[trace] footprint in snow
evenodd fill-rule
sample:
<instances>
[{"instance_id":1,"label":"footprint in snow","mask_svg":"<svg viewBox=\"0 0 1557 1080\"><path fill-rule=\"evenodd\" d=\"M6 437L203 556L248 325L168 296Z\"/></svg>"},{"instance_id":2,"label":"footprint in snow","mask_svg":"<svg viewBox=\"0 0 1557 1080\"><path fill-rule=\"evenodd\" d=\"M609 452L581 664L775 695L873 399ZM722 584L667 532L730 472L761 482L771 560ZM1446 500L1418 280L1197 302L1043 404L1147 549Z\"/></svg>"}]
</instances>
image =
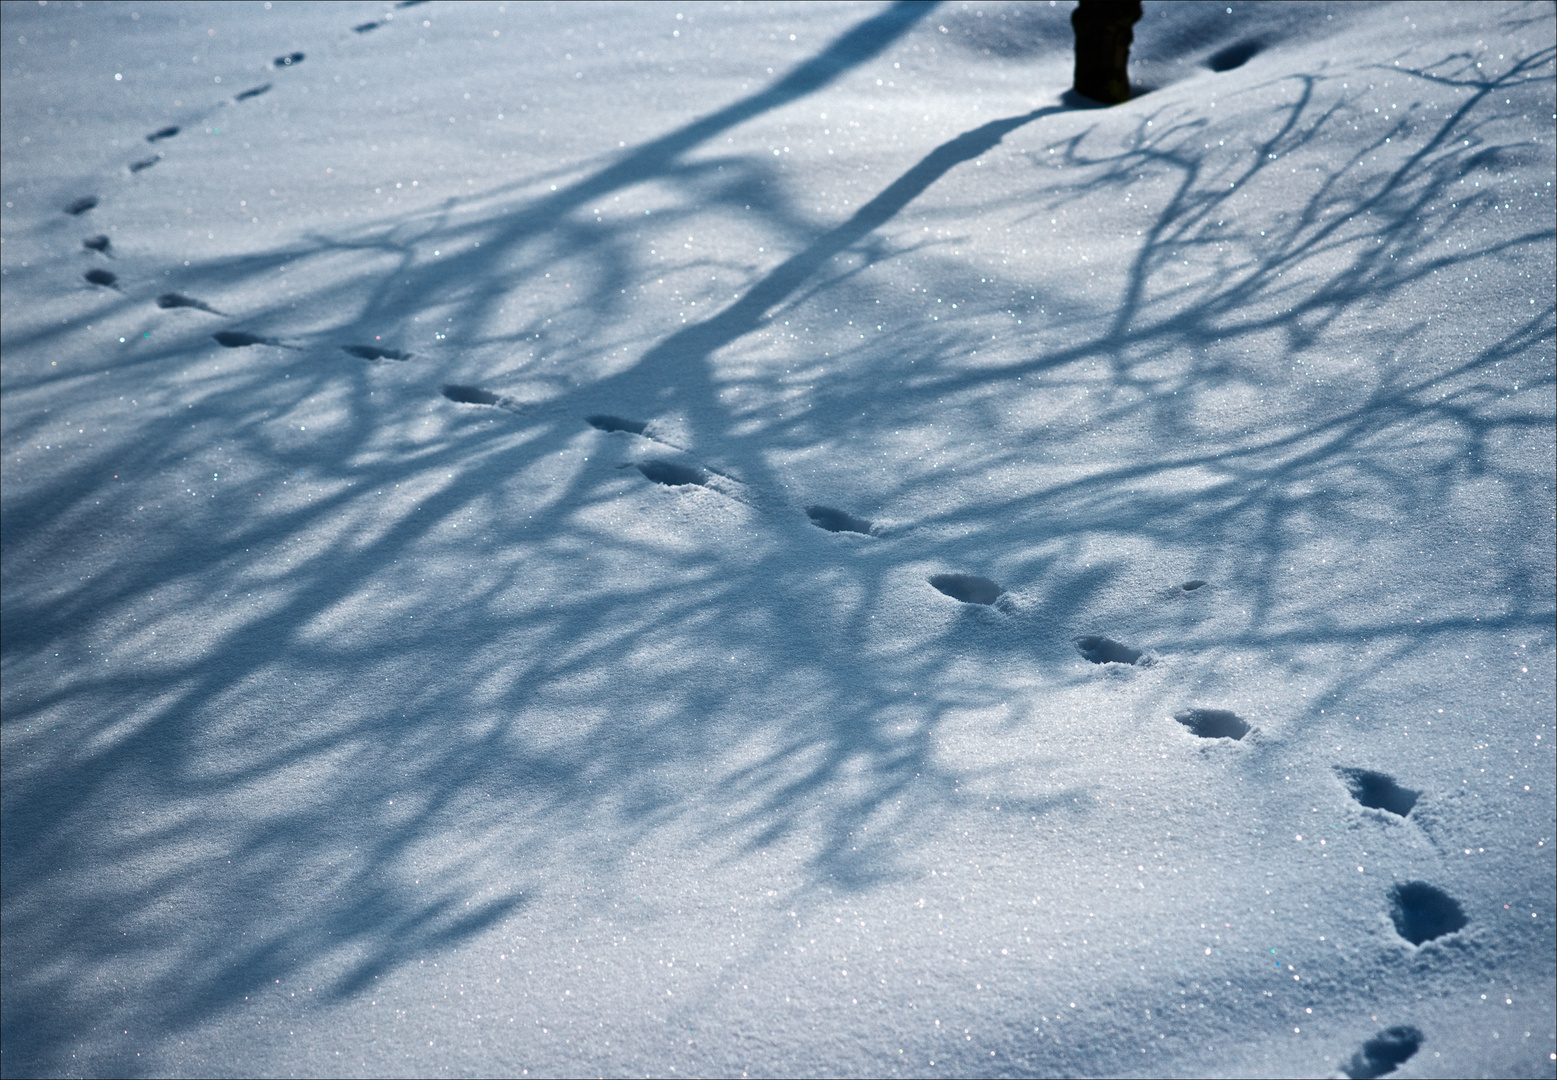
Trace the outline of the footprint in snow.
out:
<instances>
[{"instance_id":1,"label":"footprint in snow","mask_svg":"<svg viewBox=\"0 0 1557 1080\"><path fill-rule=\"evenodd\" d=\"M461 404L500 408L510 411L517 411L521 405L513 399L475 386L459 384L446 384L441 387L441 394L449 400Z\"/></svg>"},{"instance_id":2,"label":"footprint in snow","mask_svg":"<svg viewBox=\"0 0 1557 1080\"><path fill-rule=\"evenodd\" d=\"M1338 768L1338 772L1353 798L1361 805L1368 808L1382 810L1397 816L1404 817L1410 814L1422 792L1400 786L1393 778L1383 773L1369 770L1350 768Z\"/></svg>"},{"instance_id":3,"label":"footprint in snow","mask_svg":"<svg viewBox=\"0 0 1557 1080\"><path fill-rule=\"evenodd\" d=\"M943 594L964 603L978 605L994 605L1004 591L1001 586L989 579L974 575L949 573L932 575L927 582Z\"/></svg>"},{"instance_id":4,"label":"footprint in snow","mask_svg":"<svg viewBox=\"0 0 1557 1080\"><path fill-rule=\"evenodd\" d=\"M179 134L182 129L176 125L171 125L162 128L146 136L146 141L150 143L154 143L161 140L171 138Z\"/></svg>"},{"instance_id":5,"label":"footprint in snow","mask_svg":"<svg viewBox=\"0 0 1557 1080\"><path fill-rule=\"evenodd\" d=\"M649 423L611 414L591 414L584 418L587 423L598 430L610 433L627 433L637 435L677 450L684 451L688 448L671 441L658 431L652 434L648 431Z\"/></svg>"},{"instance_id":6,"label":"footprint in snow","mask_svg":"<svg viewBox=\"0 0 1557 1080\"><path fill-rule=\"evenodd\" d=\"M1078 650L1085 659L1094 664L1102 665L1115 663L1129 665L1150 666L1152 660L1141 650L1133 648L1108 638L1099 636L1083 636L1075 641Z\"/></svg>"},{"instance_id":7,"label":"footprint in snow","mask_svg":"<svg viewBox=\"0 0 1557 1080\"><path fill-rule=\"evenodd\" d=\"M110 288L117 288L117 276L109 271L98 268L84 272L83 276L90 284Z\"/></svg>"},{"instance_id":8,"label":"footprint in snow","mask_svg":"<svg viewBox=\"0 0 1557 1080\"><path fill-rule=\"evenodd\" d=\"M203 301L178 293L166 293L159 296L156 301L158 307L164 309L190 308L208 313L225 317L225 313L218 311Z\"/></svg>"},{"instance_id":9,"label":"footprint in snow","mask_svg":"<svg viewBox=\"0 0 1557 1080\"><path fill-rule=\"evenodd\" d=\"M211 335L219 344L227 348L238 348L259 345L271 345L286 348L294 348L290 346L285 346L275 339L238 331L222 331Z\"/></svg>"},{"instance_id":10,"label":"footprint in snow","mask_svg":"<svg viewBox=\"0 0 1557 1080\"><path fill-rule=\"evenodd\" d=\"M1170 600L1184 600L1206 588L1209 582L1202 579L1193 579L1179 584L1165 586L1157 595Z\"/></svg>"},{"instance_id":11,"label":"footprint in snow","mask_svg":"<svg viewBox=\"0 0 1557 1080\"><path fill-rule=\"evenodd\" d=\"M844 511L826 506L817 505L806 508L805 512L813 525L830 532L847 532L873 536L873 524L869 521L859 518ZM943 592L948 591L937 584L936 587ZM999 587L995 586L996 590L995 597L999 595ZM938 577L949 577L958 575L938 575Z\"/></svg>"},{"instance_id":12,"label":"footprint in snow","mask_svg":"<svg viewBox=\"0 0 1557 1080\"><path fill-rule=\"evenodd\" d=\"M63 212L73 216L78 216L87 212L99 205L99 199L95 196L83 196L72 201L62 208Z\"/></svg>"},{"instance_id":13,"label":"footprint in snow","mask_svg":"<svg viewBox=\"0 0 1557 1080\"><path fill-rule=\"evenodd\" d=\"M1241 740L1251 729L1249 724L1232 711L1215 709L1191 709L1175 714L1174 719L1198 737L1205 739L1221 739Z\"/></svg>"},{"instance_id":14,"label":"footprint in snow","mask_svg":"<svg viewBox=\"0 0 1557 1080\"><path fill-rule=\"evenodd\" d=\"M1211 55L1206 62L1209 69L1218 73L1235 70L1263 50L1263 43L1257 40L1249 39L1226 47Z\"/></svg>"},{"instance_id":15,"label":"footprint in snow","mask_svg":"<svg viewBox=\"0 0 1557 1080\"><path fill-rule=\"evenodd\" d=\"M128 166L129 171L133 174L144 170L151 167L162 160L162 155L159 153L133 163Z\"/></svg>"},{"instance_id":16,"label":"footprint in snow","mask_svg":"<svg viewBox=\"0 0 1557 1080\"><path fill-rule=\"evenodd\" d=\"M625 432L638 435L643 435L647 426L645 422L636 421L609 414L593 414L585 417L586 422L596 429L607 432Z\"/></svg>"},{"instance_id":17,"label":"footprint in snow","mask_svg":"<svg viewBox=\"0 0 1557 1080\"><path fill-rule=\"evenodd\" d=\"M274 61L274 67L279 68L293 66L302 62L305 58L305 54L301 52L294 52L289 54L276 57Z\"/></svg>"},{"instance_id":18,"label":"footprint in snow","mask_svg":"<svg viewBox=\"0 0 1557 1080\"><path fill-rule=\"evenodd\" d=\"M402 361L411 359L413 354L405 351L368 345L343 345L342 350L351 355L366 360L381 360ZM448 396L446 387L444 396Z\"/></svg>"},{"instance_id":19,"label":"footprint in snow","mask_svg":"<svg viewBox=\"0 0 1557 1080\"><path fill-rule=\"evenodd\" d=\"M1363 1043L1362 1047L1339 1069L1350 1080L1376 1080L1389 1074L1416 1054L1425 1039L1422 1032L1413 1026L1401 1025L1387 1028Z\"/></svg>"},{"instance_id":20,"label":"footprint in snow","mask_svg":"<svg viewBox=\"0 0 1557 1080\"><path fill-rule=\"evenodd\" d=\"M377 21L372 21L356 25L351 29L356 33L361 34L369 32L379 27L381 23Z\"/></svg>"},{"instance_id":21,"label":"footprint in snow","mask_svg":"<svg viewBox=\"0 0 1557 1080\"><path fill-rule=\"evenodd\" d=\"M112 245L109 237L103 234L99 234L83 239L82 244L84 249L98 252L109 256Z\"/></svg>"},{"instance_id":22,"label":"footprint in snow","mask_svg":"<svg viewBox=\"0 0 1557 1080\"><path fill-rule=\"evenodd\" d=\"M268 83L246 90L235 95L234 101L244 101L257 97L266 93L272 88L272 84Z\"/></svg>"},{"instance_id":23,"label":"footprint in snow","mask_svg":"<svg viewBox=\"0 0 1557 1080\"><path fill-rule=\"evenodd\" d=\"M1425 882L1414 881L1395 885L1391 892L1391 919L1401 937L1417 946L1455 932L1467 925L1468 921L1459 902L1442 890Z\"/></svg>"},{"instance_id":24,"label":"footprint in snow","mask_svg":"<svg viewBox=\"0 0 1557 1080\"><path fill-rule=\"evenodd\" d=\"M685 486L707 486L709 478L707 473L700 469L682 464L660 460L652 460L636 464L637 469L648 479L659 484L672 487Z\"/></svg>"}]
</instances>

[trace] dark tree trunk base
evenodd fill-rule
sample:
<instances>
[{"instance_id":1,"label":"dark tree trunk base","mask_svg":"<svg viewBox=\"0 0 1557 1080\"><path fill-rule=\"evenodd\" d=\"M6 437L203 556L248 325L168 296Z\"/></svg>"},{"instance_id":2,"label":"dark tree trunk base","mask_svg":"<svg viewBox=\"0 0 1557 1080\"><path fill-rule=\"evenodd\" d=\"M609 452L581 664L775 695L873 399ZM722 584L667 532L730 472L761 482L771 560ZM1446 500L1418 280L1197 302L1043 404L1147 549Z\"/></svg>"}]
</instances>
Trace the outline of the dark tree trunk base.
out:
<instances>
[{"instance_id":1,"label":"dark tree trunk base","mask_svg":"<svg viewBox=\"0 0 1557 1080\"><path fill-rule=\"evenodd\" d=\"M1133 41L1133 25L1143 16L1140 0L1080 0L1071 18L1075 36L1075 60L1074 91L1091 99L1106 104L1117 104L1129 100L1130 90L1127 70L1130 47Z\"/></svg>"}]
</instances>

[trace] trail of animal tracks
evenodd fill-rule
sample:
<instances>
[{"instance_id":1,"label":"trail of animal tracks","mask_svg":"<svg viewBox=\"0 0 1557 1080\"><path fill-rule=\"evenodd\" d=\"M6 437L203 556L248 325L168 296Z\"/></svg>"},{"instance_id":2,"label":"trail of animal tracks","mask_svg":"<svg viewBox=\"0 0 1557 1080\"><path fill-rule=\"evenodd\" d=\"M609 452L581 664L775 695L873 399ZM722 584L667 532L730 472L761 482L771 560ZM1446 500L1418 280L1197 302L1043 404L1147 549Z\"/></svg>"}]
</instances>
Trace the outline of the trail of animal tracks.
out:
<instances>
[{"instance_id":1,"label":"trail of animal tracks","mask_svg":"<svg viewBox=\"0 0 1557 1080\"><path fill-rule=\"evenodd\" d=\"M1550 5L1146 5L1131 63L1142 94L1107 111L1070 99L1069 5L12 5L0 49L0 552L4 1074L1390 1075L1554 1075L1554 935L1553 11Z\"/></svg>"}]
</instances>

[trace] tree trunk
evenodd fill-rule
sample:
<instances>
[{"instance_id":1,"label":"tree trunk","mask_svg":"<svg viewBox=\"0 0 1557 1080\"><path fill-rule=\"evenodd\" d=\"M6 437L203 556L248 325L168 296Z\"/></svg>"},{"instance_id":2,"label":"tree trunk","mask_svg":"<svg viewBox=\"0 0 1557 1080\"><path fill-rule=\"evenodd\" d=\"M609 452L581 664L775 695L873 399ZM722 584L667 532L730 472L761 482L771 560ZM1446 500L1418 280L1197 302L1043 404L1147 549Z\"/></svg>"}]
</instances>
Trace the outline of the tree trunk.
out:
<instances>
[{"instance_id":1,"label":"tree trunk","mask_svg":"<svg viewBox=\"0 0 1557 1080\"><path fill-rule=\"evenodd\" d=\"M1143 16L1140 0L1080 0L1071 17L1075 38L1074 91L1098 102L1111 105L1126 101L1131 97L1127 69L1130 46L1133 40L1133 24Z\"/></svg>"}]
</instances>

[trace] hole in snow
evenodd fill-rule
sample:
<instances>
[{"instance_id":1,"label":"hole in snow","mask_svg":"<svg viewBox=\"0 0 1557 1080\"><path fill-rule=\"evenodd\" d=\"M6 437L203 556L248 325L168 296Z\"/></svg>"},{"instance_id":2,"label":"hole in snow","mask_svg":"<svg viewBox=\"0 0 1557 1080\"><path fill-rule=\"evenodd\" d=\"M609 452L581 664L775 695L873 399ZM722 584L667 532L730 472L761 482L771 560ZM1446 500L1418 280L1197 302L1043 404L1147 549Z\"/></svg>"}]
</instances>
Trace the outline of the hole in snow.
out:
<instances>
[{"instance_id":1,"label":"hole in snow","mask_svg":"<svg viewBox=\"0 0 1557 1080\"><path fill-rule=\"evenodd\" d=\"M92 269L84 273L83 277L92 284L107 287L113 287L117 280L116 275L103 269Z\"/></svg>"},{"instance_id":2,"label":"hole in snow","mask_svg":"<svg viewBox=\"0 0 1557 1080\"><path fill-rule=\"evenodd\" d=\"M1207 65L1213 72L1223 72L1235 69L1241 66L1263 49L1263 44L1256 40L1246 40L1226 47L1213 54L1207 61Z\"/></svg>"},{"instance_id":3,"label":"hole in snow","mask_svg":"<svg viewBox=\"0 0 1557 1080\"><path fill-rule=\"evenodd\" d=\"M1240 740L1251 730L1250 725L1232 711L1213 709L1193 709L1176 714L1174 718L1198 737L1207 739L1224 738Z\"/></svg>"},{"instance_id":4,"label":"hole in snow","mask_svg":"<svg viewBox=\"0 0 1557 1080\"><path fill-rule=\"evenodd\" d=\"M111 243L110 238L106 235L101 234L85 238L82 242L83 248L107 254L111 247Z\"/></svg>"},{"instance_id":5,"label":"hole in snow","mask_svg":"<svg viewBox=\"0 0 1557 1080\"><path fill-rule=\"evenodd\" d=\"M1364 807L1383 810L1402 817L1410 813L1421 793L1401 786L1391 777L1383 773L1367 770L1346 768L1338 770L1354 799Z\"/></svg>"},{"instance_id":6,"label":"hole in snow","mask_svg":"<svg viewBox=\"0 0 1557 1080\"><path fill-rule=\"evenodd\" d=\"M371 21L365 23L359 24L353 27L353 31L360 34L369 32L377 28L381 24L376 21Z\"/></svg>"},{"instance_id":7,"label":"hole in snow","mask_svg":"<svg viewBox=\"0 0 1557 1080\"><path fill-rule=\"evenodd\" d=\"M1077 647L1083 657L1094 664L1120 663L1130 665L1139 662L1143 655L1142 650L1135 649L1106 637L1086 636L1076 639Z\"/></svg>"},{"instance_id":8,"label":"hole in snow","mask_svg":"<svg viewBox=\"0 0 1557 1080\"><path fill-rule=\"evenodd\" d=\"M152 156L133 163L129 165L129 171L133 173L137 173L151 167L163 158L161 154L154 154Z\"/></svg>"},{"instance_id":9,"label":"hole in snow","mask_svg":"<svg viewBox=\"0 0 1557 1080\"><path fill-rule=\"evenodd\" d=\"M236 348L257 345L272 344L271 339L244 332L230 331L221 331L212 336L222 346L229 348Z\"/></svg>"},{"instance_id":10,"label":"hole in snow","mask_svg":"<svg viewBox=\"0 0 1557 1080\"><path fill-rule=\"evenodd\" d=\"M235 96L235 101L242 101L254 98L264 94L271 89L272 85L268 83L243 91Z\"/></svg>"},{"instance_id":11,"label":"hole in snow","mask_svg":"<svg viewBox=\"0 0 1557 1080\"><path fill-rule=\"evenodd\" d=\"M174 125L162 128L146 136L146 141L153 143L160 140L170 138L179 134L182 129L178 126Z\"/></svg>"},{"instance_id":12,"label":"hole in snow","mask_svg":"<svg viewBox=\"0 0 1557 1080\"><path fill-rule=\"evenodd\" d=\"M636 466L647 479L666 486L704 485L707 479L706 474L700 469L675 463L656 460L642 463Z\"/></svg>"},{"instance_id":13,"label":"hole in snow","mask_svg":"<svg viewBox=\"0 0 1557 1080\"><path fill-rule=\"evenodd\" d=\"M341 347L346 353L359 358L369 360L386 360L401 361L410 359L413 354L399 350L367 345L346 345Z\"/></svg>"},{"instance_id":14,"label":"hole in snow","mask_svg":"<svg viewBox=\"0 0 1557 1080\"><path fill-rule=\"evenodd\" d=\"M1199 579L1195 579L1186 582L1181 585L1181 589L1186 592L1192 592L1204 587L1209 583Z\"/></svg>"},{"instance_id":15,"label":"hole in snow","mask_svg":"<svg viewBox=\"0 0 1557 1080\"><path fill-rule=\"evenodd\" d=\"M1364 1044L1340 1070L1351 1080L1375 1080L1392 1072L1416 1053L1424 1040L1422 1033L1415 1027L1403 1025L1386 1028Z\"/></svg>"},{"instance_id":16,"label":"hole in snow","mask_svg":"<svg viewBox=\"0 0 1557 1080\"><path fill-rule=\"evenodd\" d=\"M639 435L643 434L646 428L646 423L632 420L608 414L593 414L585 417L586 422L595 428L607 432L626 432Z\"/></svg>"},{"instance_id":17,"label":"hole in snow","mask_svg":"<svg viewBox=\"0 0 1557 1080\"><path fill-rule=\"evenodd\" d=\"M164 309L190 308L218 315L223 314L202 301L179 293L166 293L159 296L156 301L158 307Z\"/></svg>"},{"instance_id":18,"label":"hole in snow","mask_svg":"<svg viewBox=\"0 0 1557 1080\"><path fill-rule=\"evenodd\" d=\"M63 212L74 216L78 216L96 207L99 203L99 199L95 196L84 196L73 201L63 207Z\"/></svg>"},{"instance_id":19,"label":"hole in snow","mask_svg":"<svg viewBox=\"0 0 1557 1080\"><path fill-rule=\"evenodd\" d=\"M1425 882L1409 882L1393 887L1391 917L1399 935L1417 946L1465 927L1468 921L1459 903L1445 892Z\"/></svg>"},{"instance_id":20,"label":"hole in snow","mask_svg":"<svg viewBox=\"0 0 1557 1080\"><path fill-rule=\"evenodd\" d=\"M929 584L944 594L964 603L984 605L992 605L1004 591L998 584L986 578L963 574L937 574L928 579Z\"/></svg>"},{"instance_id":21,"label":"hole in snow","mask_svg":"<svg viewBox=\"0 0 1557 1080\"><path fill-rule=\"evenodd\" d=\"M294 52L287 55L276 57L274 61L274 66L278 68L292 66L305 60L305 54L301 52Z\"/></svg>"},{"instance_id":22,"label":"hole in snow","mask_svg":"<svg viewBox=\"0 0 1557 1080\"><path fill-rule=\"evenodd\" d=\"M806 508L806 513L813 524L830 532L849 532L870 535L872 527L870 522L838 509L818 505ZM1000 593L997 585L995 595ZM993 601L977 601L985 603Z\"/></svg>"},{"instance_id":23,"label":"hole in snow","mask_svg":"<svg viewBox=\"0 0 1557 1080\"><path fill-rule=\"evenodd\" d=\"M473 386L457 384L446 384L441 387L441 393L448 399L457 403L487 406L499 406L507 400L498 394Z\"/></svg>"}]
</instances>

